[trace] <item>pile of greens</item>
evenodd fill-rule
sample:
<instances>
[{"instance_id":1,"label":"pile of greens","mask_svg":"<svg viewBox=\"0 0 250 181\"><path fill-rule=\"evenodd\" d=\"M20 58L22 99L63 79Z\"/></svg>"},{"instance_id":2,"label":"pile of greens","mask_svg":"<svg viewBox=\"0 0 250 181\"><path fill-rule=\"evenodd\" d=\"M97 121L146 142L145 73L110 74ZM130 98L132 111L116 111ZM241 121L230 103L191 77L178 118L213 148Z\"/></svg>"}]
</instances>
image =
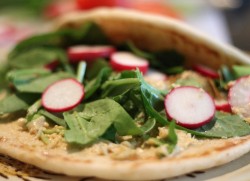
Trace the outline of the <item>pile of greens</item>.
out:
<instances>
[{"instance_id":1,"label":"pile of greens","mask_svg":"<svg viewBox=\"0 0 250 181\"><path fill-rule=\"evenodd\" d=\"M87 65L87 69L85 70L84 62L77 64L70 64L65 49L70 46L75 45L110 45L109 40L98 26L92 23L88 23L77 29L65 29L31 37L19 43L10 53L6 65L1 66L0 73L1 82L0 87L1 91L5 91L7 94L0 102L0 114L14 113L20 111L27 111L27 124L42 116L52 125L59 125L63 127L65 140L70 144L75 144L84 146L93 143L98 140L103 139L117 143L116 135L122 136L129 135L146 140L156 136L159 127L167 126L169 130L168 137L157 141L162 144L166 144L171 151L177 143L176 129L183 130L199 138L226 138L246 135L250 133L250 125L238 116L221 112L217 112L213 120L208 124L196 130L192 130L176 125L174 121L167 119L164 109L164 98L168 91L161 91L153 87L144 81L142 74L138 71L125 71L118 73L113 71L106 59L97 59L92 66ZM45 89L51 84L56 81L72 77L82 81L85 88L85 96L81 104L72 110L66 112L54 114L47 111L41 106L41 96ZM184 69L183 65L184 59L182 55L175 51L149 52L141 51L130 42L126 42L116 48L120 50L130 51L139 56L146 58L150 61L150 66L156 68L165 73L172 74L181 73ZM56 68L52 70L43 67L53 61L57 62ZM223 72L225 76L229 76L228 71L224 66ZM230 80L223 79L217 83L223 86L223 83Z\"/></svg>"}]
</instances>

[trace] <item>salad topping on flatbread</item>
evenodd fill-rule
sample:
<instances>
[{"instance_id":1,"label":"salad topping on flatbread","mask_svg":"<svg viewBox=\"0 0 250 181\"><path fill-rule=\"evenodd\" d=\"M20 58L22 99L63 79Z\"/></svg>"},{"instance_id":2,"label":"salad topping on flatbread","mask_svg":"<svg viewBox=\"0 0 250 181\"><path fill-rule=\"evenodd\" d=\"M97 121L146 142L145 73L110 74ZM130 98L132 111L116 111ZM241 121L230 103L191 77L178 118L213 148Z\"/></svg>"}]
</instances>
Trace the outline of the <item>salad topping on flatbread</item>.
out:
<instances>
[{"instance_id":1,"label":"salad topping on flatbread","mask_svg":"<svg viewBox=\"0 0 250 181\"><path fill-rule=\"evenodd\" d=\"M150 32L144 32L142 26L151 26L157 30L158 25L150 20L158 20L165 23L160 17L143 15L123 10L111 11L112 16L107 14L106 10L100 10L77 16L74 20L73 16L67 17L59 22L61 29L41 35L35 35L19 43L10 53L4 69L1 70L1 77L5 77L1 90L4 95L0 102L1 123L0 128L0 152L27 163L32 164L49 171L74 176L94 176L107 179L130 180L143 180L158 179L176 176L192 171L205 169L226 163L250 151L249 99L250 93L248 84L250 77L250 68L243 63L250 62L246 55L233 48L219 45L217 54L224 55L222 63L219 58L214 66L210 63L204 63L206 57L202 59L203 53L197 55L197 59L190 61L192 50L185 54L180 47L159 46L148 48L158 43L144 45L143 36L148 33L151 38ZM211 50L211 44L198 36L202 49ZM178 30L179 24L174 22L173 27L177 28L176 34L182 34L183 44L190 41L184 38L184 29ZM141 38L133 27L136 21L141 27L138 31L143 31ZM104 21L117 23L117 27L113 25L111 29L103 25ZM126 26L131 21L130 29L123 30L123 21ZM233 54L230 60L226 51L232 49ZM166 27L171 27L172 20L165 22ZM12 115L21 115L14 119L8 119ZM145 39L145 43L154 41L150 39ZM114 37L110 34L114 28ZM130 15L136 18L129 20ZM113 16L119 12L119 16ZM231 65L235 62L239 65Z\"/></svg>"}]
</instances>

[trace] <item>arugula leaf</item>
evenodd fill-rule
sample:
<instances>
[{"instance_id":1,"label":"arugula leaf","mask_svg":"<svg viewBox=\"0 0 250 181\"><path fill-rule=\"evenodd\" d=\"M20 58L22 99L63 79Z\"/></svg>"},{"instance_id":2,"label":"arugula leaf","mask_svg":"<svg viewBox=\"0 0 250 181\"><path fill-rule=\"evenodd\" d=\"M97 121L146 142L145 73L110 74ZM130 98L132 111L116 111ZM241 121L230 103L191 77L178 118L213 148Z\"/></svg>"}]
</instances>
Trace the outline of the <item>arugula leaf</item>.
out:
<instances>
[{"instance_id":1,"label":"arugula leaf","mask_svg":"<svg viewBox=\"0 0 250 181\"><path fill-rule=\"evenodd\" d=\"M44 110L45 109L40 109L38 113L48 118L55 123L61 126L66 127L66 123L64 119L58 117L51 113Z\"/></svg>"},{"instance_id":2,"label":"arugula leaf","mask_svg":"<svg viewBox=\"0 0 250 181\"><path fill-rule=\"evenodd\" d=\"M178 137L175 131L175 121L171 121L169 125L168 131L168 135L166 139L166 141L168 144L168 152L171 153L173 152L174 148L175 148L178 141Z\"/></svg>"},{"instance_id":3,"label":"arugula leaf","mask_svg":"<svg viewBox=\"0 0 250 181\"><path fill-rule=\"evenodd\" d=\"M228 83L230 81L235 80L235 76L234 75L227 66L223 65L220 70L220 71L225 82Z\"/></svg>"},{"instance_id":4,"label":"arugula leaf","mask_svg":"<svg viewBox=\"0 0 250 181\"><path fill-rule=\"evenodd\" d=\"M39 115L40 117L40 114L37 114L38 111L42 105L41 99L38 100L28 108L26 117L27 121L28 122L32 121L35 115Z\"/></svg>"},{"instance_id":5,"label":"arugula leaf","mask_svg":"<svg viewBox=\"0 0 250 181\"><path fill-rule=\"evenodd\" d=\"M235 77L238 78L242 77L243 76L250 75L250 66L244 65L236 65L232 66L232 69Z\"/></svg>"},{"instance_id":6,"label":"arugula leaf","mask_svg":"<svg viewBox=\"0 0 250 181\"><path fill-rule=\"evenodd\" d=\"M74 77L70 74L63 72L59 72L57 73L56 73L41 77L30 81L26 83L20 84L15 84L15 88L16 87L18 91L22 92L37 93L41 93L51 84L59 80L61 80L67 78L72 78Z\"/></svg>"},{"instance_id":7,"label":"arugula leaf","mask_svg":"<svg viewBox=\"0 0 250 181\"><path fill-rule=\"evenodd\" d=\"M227 138L241 136L249 135L250 133L250 124L246 122L240 117L237 115L233 115L226 113L221 112L217 112L215 116L214 120L198 129L197 131L199 131L206 135L216 137Z\"/></svg>"},{"instance_id":8,"label":"arugula leaf","mask_svg":"<svg viewBox=\"0 0 250 181\"><path fill-rule=\"evenodd\" d=\"M140 127L140 128L144 133L148 133L149 132L154 128L156 124L156 120L155 119L150 117L150 119L149 117L145 124Z\"/></svg>"},{"instance_id":9,"label":"arugula leaf","mask_svg":"<svg viewBox=\"0 0 250 181\"><path fill-rule=\"evenodd\" d=\"M18 94L13 94L9 96L6 97L0 101L0 114L10 113L22 110L25 110L39 98L39 95L35 94L30 94L20 93L16 93Z\"/></svg>"},{"instance_id":10,"label":"arugula leaf","mask_svg":"<svg viewBox=\"0 0 250 181\"><path fill-rule=\"evenodd\" d=\"M114 101L110 99L102 99L89 103L87 103L84 107L82 112L64 113L64 117L70 129L65 131L65 138L69 143L73 143L77 144L84 145L91 143L96 140L104 134L113 123L118 134L123 135L139 135L143 133L135 124L133 120L119 104Z\"/></svg>"},{"instance_id":11,"label":"arugula leaf","mask_svg":"<svg viewBox=\"0 0 250 181\"><path fill-rule=\"evenodd\" d=\"M170 123L168 127L168 133L167 137L161 138L162 139L154 138L149 138L150 144L152 144L156 146L163 146L167 147L168 151L168 153L172 153L173 152L175 147L176 147L178 141L178 137L175 131L175 122L174 121L170 122Z\"/></svg>"}]
</instances>

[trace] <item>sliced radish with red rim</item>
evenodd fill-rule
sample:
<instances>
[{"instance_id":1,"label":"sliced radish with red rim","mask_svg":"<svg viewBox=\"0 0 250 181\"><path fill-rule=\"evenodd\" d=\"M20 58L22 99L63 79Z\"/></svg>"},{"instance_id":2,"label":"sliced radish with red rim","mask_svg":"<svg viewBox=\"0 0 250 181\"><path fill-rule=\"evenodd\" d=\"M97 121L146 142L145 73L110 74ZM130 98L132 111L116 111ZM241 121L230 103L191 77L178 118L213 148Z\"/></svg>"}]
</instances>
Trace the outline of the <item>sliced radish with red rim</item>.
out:
<instances>
[{"instance_id":1,"label":"sliced radish with red rim","mask_svg":"<svg viewBox=\"0 0 250 181\"><path fill-rule=\"evenodd\" d=\"M129 52L116 52L112 54L111 57L110 63L113 69L117 71L132 70L139 69L144 75L147 71L149 66L149 62L147 60L133 54Z\"/></svg>"},{"instance_id":2,"label":"sliced radish with red rim","mask_svg":"<svg viewBox=\"0 0 250 181\"><path fill-rule=\"evenodd\" d=\"M219 73L212 69L206 66L198 64L197 64L193 66L193 69L197 72L204 76L205 76L215 79L219 78Z\"/></svg>"},{"instance_id":3,"label":"sliced radish with red rim","mask_svg":"<svg viewBox=\"0 0 250 181\"><path fill-rule=\"evenodd\" d=\"M209 122L213 119L215 112L215 107L214 102L212 97L202 89L196 87L188 86L181 86L183 87L179 87L172 89L170 93L166 96L164 104L165 104L165 108L167 116L171 119L176 121L176 123L184 127L194 129L192 128L197 128Z\"/></svg>"},{"instance_id":4,"label":"sliced radish with red rim","mask_svg":"<svg viewBox=\"0 0 250 181\"><path fill-rule=\"evenodd\" d=\"M229 90L228 97L229 104L231 105L231 108L233 112L240 115L245 118L246 118L250 117L250 76L245 76L238 79L237 80L231 87Z\"/></svg>"},{"instance_id":5,"label":"sliced radish with red rim","mask_svg":"<svg viewBox=\"0 0 250 181\"><path fill-rule=\"evenodd\" d=\"M143 76L147 79L158 81L163 81L167 80L167 75L158 71L150 69L151 70L148 70L146 74Z\"/></svg>"},{"instance_id":6,"label":"sliced radish with red rim","mask_svg":"<svg viewBox=\"0 0 250 181\"><path fill-rule=\"evenodd\" d=\"M56 69L59 64L59 61L55 60L56 61L53 61L45 65L44 64L44 68L49 69L47 70L52 70Z\"/></svg>"},{"instance_id":7,"label":"sliced radish with red rim","mask_svg":"<svg viewBox=\"0 0 250 181\"><path fill-rule=\"evenodd\" d=\"M98 58L108 58L114 51L115 53L115 48L112 46L108 46L102 45L104 46L98 45L94 46L78 45L77 46L73 46L68 48L67 53L69 58L72 63L76 63L83 60L86 61L92 61Z\"/></svg>"},{"instance_id":8,"label":"sliced radish with red rim","mask_svg":"<svg viewBox=\"0 0 250 181\"><path fill-rule=\"evenodd\" d=\"M228 101L226 100L215 100L215 106L217 111L221 111L230 113L231 111L232 113L231 108L231 107Z\"/></svg>"},{"instance_id":9,"label":"sliced radish with red rim","mask_svg":"<svg viewBox=\"0 0 250 181\"><path fill-rule=\"evenodd\" d=\"M42 95L42 104L45 109L51 112L61 112L70 110L77 106L82 100L84 96L84 89L83 85L76 80L71 78L67 78L69 79L64 79L56 82L52 84L46 89Z\"/></svg>"}]
</instances>

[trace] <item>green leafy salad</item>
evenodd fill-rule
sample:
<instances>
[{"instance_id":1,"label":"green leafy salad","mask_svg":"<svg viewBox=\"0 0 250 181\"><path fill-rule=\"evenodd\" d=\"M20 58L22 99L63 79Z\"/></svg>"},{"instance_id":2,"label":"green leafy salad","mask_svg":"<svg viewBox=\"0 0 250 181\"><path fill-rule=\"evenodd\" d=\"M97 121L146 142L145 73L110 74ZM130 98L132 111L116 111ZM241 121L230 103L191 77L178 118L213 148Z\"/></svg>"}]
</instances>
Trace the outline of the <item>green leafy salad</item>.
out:
<instances>
[{"instance_id":1,"label":"green leafy salad","mask_svg":"<svg viewBox=\"0 0 250 181\"><path fill-rule=\"evenodd\" d=\"M41 126L36 133L44 144L49 144L49 134L60 134L68 144L76 145L83 147L93 144L98 141L103 140L117 144L121 142L121 137L129 136L137 140L137 145L141 146L150 141L150 147L166 146L170 154L178 142L178 130L183 131L199 139L226 138L250 135L250 125L248 121L247 109L244 103L238 102L243 100L246 93L238 94L238 97L234 97L235 92L240 91L245 80L249 78L250 70L249 66L235 66L231 68L223 66L218 72L197 64L193 70L184 67L185 57L174 50L169 50L157 52L149 52L138 48L129 40L120 45L112 45L108 38L97 25L90 22L77 29L64 29L44 34L33 36L20 42L10 53L6 64L2 64L0 70L0 89L3 96L0 100L0 112L2 116L8 114L24 113L26 131L30 131L30 125L41 121L50 126ZM141 64L129 66L129 55L147 61L148 70L140 69ZM126 53L118 58L125 57L123 62L128 62L125 66L118 61L110 64L110 56L118 52ZM81 54L80 48L75 50L76 55L70 55L68 50L75 46L85 46L85 57L77 56L77 52ZM111 55L99 55L93 58L92 54L96 55L99 50L106 47L112 48ZM156 72L166 77L160 80L148 77L150 70L157 70ZM162 137L158 136L160 127L166 128L168 134ZM202 101L198 100L191 106L199 93L206 94ZM163 89L153 84L159 82L163 83ZM101 46L91 53L91 47ZM186 99L190 103L185 109ZM242 89L249 89L248 85ZM216 103L223 100L223 104ZM199 114L199 110L204 111ZM179 93L182 97L178 97Z\"/></svg>"}]
</instances>

